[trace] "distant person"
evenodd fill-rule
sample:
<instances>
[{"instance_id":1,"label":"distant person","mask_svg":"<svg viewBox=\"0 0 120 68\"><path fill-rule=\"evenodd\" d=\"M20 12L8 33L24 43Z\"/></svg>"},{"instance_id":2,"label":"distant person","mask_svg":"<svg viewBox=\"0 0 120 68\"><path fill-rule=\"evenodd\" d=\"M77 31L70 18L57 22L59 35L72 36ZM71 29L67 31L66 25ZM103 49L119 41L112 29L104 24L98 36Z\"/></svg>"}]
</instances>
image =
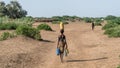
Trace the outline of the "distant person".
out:
<instances>
[{"instance_id":1,"label":"distant person","mask_svg":"<svg viewBox=\"0 0 120 68\"><path fill-rule=\"evenodd\" d=\"M63 60L64 50L68 48L67 41L66 40L66 36L62 33L64 33L64 30L60 30L60 34L61 33L58 37L57 50L59 47L60 52L59 56L60 55L61 62L63 62Z\"/></svg>"},{"instance_id":2,"label":"distant person","mask_svg":"<svg viewBox=\"0 0 120 68\"><path fill-rule=\"evenodd\" d=\"M64 23L62 22L60 22L60 30L63 30L64 32Z\"/></svg>"},{"instance_id":3,"label":"distant person","mask_svg":"<svg viewBox=\"0 0 120 68\"><path fill-rule=\"evenodd\" d=\"M94 30L95 25L93 21L92 24L92 30Z\"/></svg>"}]
</instances>

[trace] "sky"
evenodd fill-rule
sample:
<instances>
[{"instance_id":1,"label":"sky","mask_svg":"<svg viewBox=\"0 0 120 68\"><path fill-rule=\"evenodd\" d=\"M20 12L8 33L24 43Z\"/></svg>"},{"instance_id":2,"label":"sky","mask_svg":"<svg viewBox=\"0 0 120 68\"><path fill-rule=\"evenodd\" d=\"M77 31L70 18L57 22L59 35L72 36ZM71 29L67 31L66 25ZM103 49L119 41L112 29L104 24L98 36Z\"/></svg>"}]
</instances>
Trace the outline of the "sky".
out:
<instances>
[{"instance_id":1,"label":"sky","mask_svg":"<svg viewBox=\"0 0 120 68\"><path fill-rule=\"evenodd\" d=\"M21 5L23 9L24 9L28 12L28 16L39 17L45 17L60 16L67 15L72 16L87 17L104 17L108 15L111 15L120 16L120 0L17 0ZM4 1L6 3L8 3L12 0L1 0Z\"/></svg>"}]
</instances>

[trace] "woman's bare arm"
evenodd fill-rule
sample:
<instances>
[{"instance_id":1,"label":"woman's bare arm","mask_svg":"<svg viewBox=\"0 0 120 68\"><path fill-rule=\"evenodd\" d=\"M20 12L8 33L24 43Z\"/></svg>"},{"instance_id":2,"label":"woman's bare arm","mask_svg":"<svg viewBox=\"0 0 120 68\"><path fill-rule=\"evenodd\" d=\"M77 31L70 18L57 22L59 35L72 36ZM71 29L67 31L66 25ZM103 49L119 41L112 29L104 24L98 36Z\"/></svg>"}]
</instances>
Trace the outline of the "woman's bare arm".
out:
<instances>
[{"instance_id":1,"label":"woman's bare arm","mask_svg":"<svg viewBox=\"0 0 120 68\"><path fill-rule=\"evenodd\" d=\"M57 48L58 48L59 44L59 38L58 36Z\"/></svg>"},{"instance_id":2,"label":"woman's bare arm","mask_svg":"<svg viewBox=\"0 0 120 68\"><path fill-rule=\"evenodd\" d=\"M67 41L66 42L66 38L65 36L65 40L66 50L68 48Z\"/></svg>"}]
</instances>

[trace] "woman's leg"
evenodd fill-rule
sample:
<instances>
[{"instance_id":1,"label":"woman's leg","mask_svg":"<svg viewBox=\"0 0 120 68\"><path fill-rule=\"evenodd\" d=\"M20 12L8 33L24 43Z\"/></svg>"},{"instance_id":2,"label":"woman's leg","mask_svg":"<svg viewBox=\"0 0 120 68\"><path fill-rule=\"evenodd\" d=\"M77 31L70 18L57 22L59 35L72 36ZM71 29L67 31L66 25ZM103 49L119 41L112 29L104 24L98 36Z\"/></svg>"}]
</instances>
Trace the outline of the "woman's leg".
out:
<instances>
[{"instance_id":1,"label":"woman's leg","mask_svg":"<svg viewBox=\"0 0 120 68\"><path fill-rule=\"evenodd\" d=\"M61 61L63 64L63 53L61 53L60 56Z\"/></svg>"},{"instance_id":2,"label":"woman's leg","mask_svg":"<svg viewBox=\"0 0 120 68\"><path fill-rule=\"evenodd\" d=\"M60 48L60 58L62 63L63 63L63 59L64 53L64 46Z\"/></svg>"}]
</instances>

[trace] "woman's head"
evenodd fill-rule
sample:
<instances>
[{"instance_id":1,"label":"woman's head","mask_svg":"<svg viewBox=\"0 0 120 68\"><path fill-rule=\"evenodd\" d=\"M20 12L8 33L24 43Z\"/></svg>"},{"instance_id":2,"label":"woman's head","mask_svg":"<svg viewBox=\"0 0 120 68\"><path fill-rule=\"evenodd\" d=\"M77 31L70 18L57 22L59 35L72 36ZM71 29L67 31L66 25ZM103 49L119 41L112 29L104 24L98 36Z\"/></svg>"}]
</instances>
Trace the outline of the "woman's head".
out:
<instances>
[{"instance_id":1,"label":"woman's head","mask_svg":"<svg viewBox=\"0 0 120 68\"><path fill-rule=\"evenodd\" d=\"M62 30L61 28L60 33L63 34L64 32L63 28Z\"/></svg>"}]
</instances>

